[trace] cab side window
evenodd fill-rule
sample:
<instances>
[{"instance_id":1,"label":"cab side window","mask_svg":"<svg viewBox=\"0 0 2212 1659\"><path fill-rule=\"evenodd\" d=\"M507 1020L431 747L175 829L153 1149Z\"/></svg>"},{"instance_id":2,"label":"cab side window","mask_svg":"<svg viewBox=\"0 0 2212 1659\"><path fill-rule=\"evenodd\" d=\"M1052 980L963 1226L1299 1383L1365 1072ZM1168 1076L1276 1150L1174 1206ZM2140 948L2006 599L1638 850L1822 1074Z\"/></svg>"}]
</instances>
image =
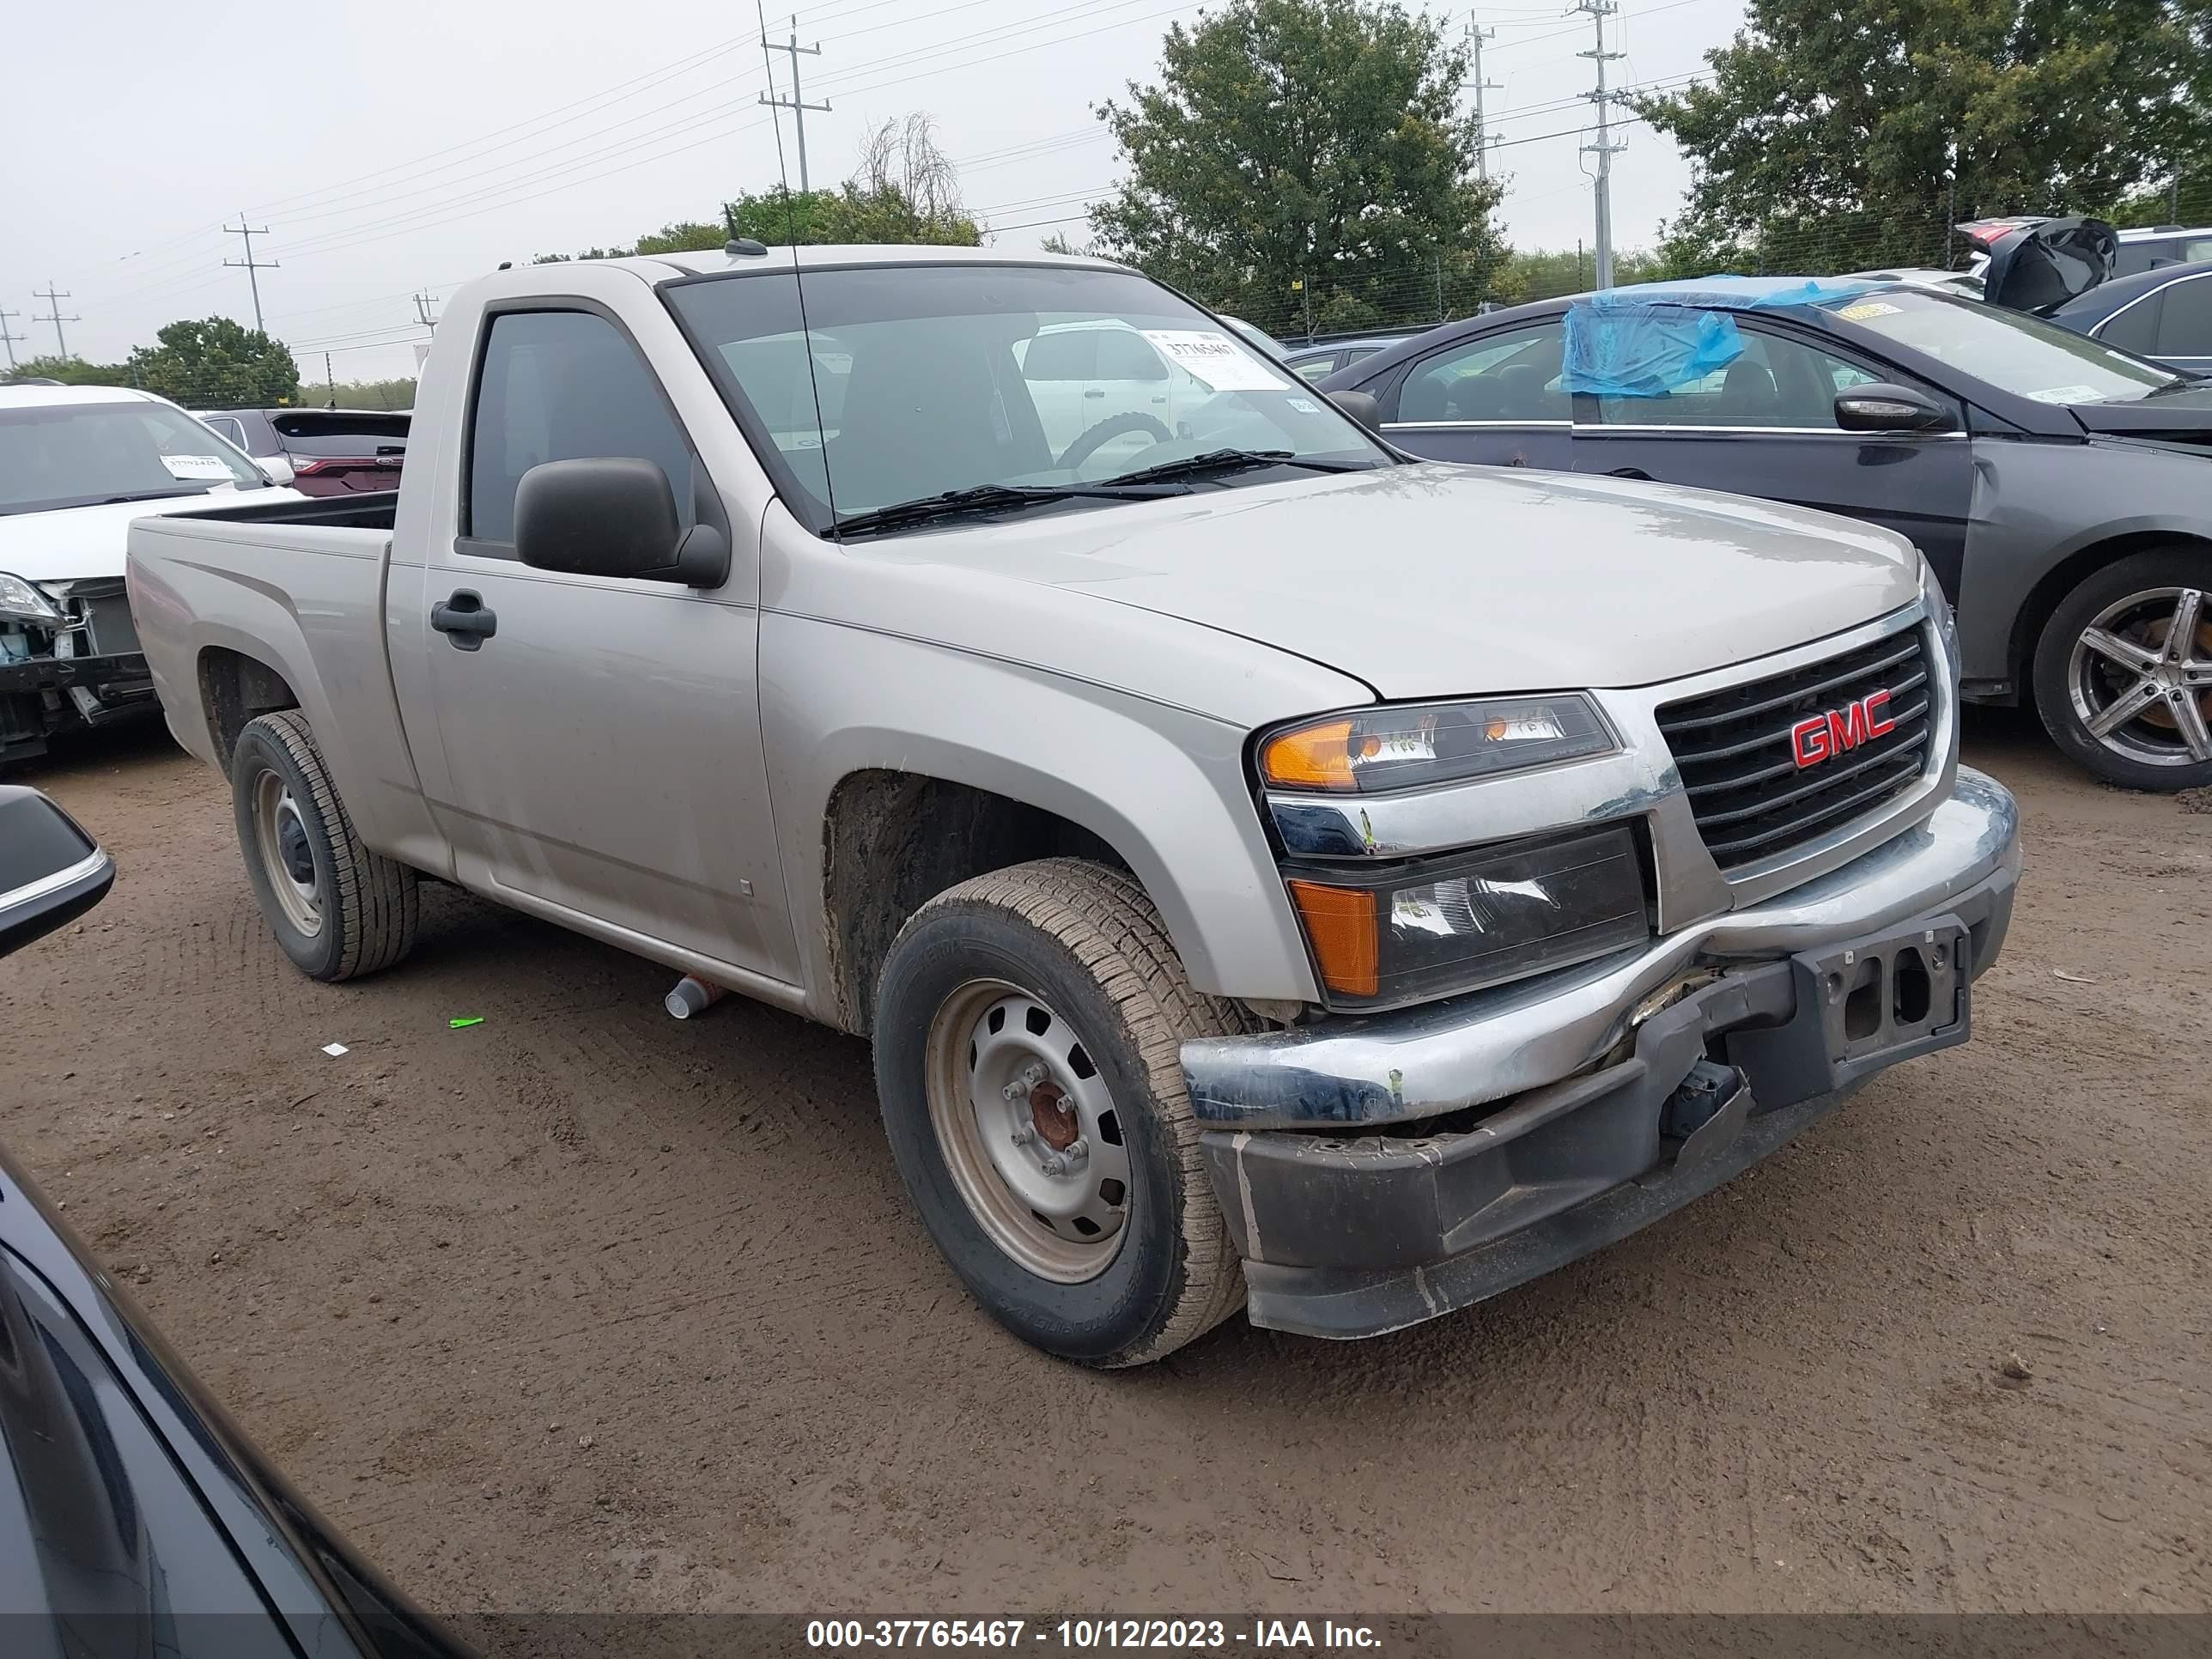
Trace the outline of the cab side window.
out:
<instances>
[{"instance_id":1,"label":"cab side window","mask_svg":"<svg viewBox=\"0 0 2212 1659\"><path fill-rule=\"evenodd\" d=\"M586 311L503 312L491 319L471 411L461 535L478 544L468 550L481 556L513 557L514 501L521 477L532 466L555 460L609 457L637 458L654 461L669 478L682 525L694 523L696 459L648 366L623 332L605 318Z\"/></svg>"},{"instance_id":2,"label":"cab side window","mask_svg":"<svg viewBox=\"0 0 2212 1659\"><path fill-rule=\"evenodd\" d=\"M1563 360L1563 323L1554 319L1501 335L1491 335L1430 358L1416 367L1401 390L1395 422L1409 424L1454 422L1567 422L1571 417L1571 400L1559 385Z\"/></svg>"}]
</instances>

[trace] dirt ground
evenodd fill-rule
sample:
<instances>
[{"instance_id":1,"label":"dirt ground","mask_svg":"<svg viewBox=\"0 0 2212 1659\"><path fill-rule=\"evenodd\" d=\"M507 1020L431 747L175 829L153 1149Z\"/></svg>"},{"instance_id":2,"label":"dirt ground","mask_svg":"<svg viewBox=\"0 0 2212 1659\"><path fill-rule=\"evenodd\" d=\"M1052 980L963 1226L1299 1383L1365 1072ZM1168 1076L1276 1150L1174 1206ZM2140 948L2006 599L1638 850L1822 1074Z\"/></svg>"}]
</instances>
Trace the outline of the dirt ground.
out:
<instances>
[{"instance_id":1,"label":"dirt ground","mask_svg":"<svg viewBox=\"0 0 2212 1659\"><path fill-rule=\"evenodd\" d=\"M401 970L349 988L307 982L278 953L247 895L223 783L150 732L104 739L15 775L51 789L113 851L123 872L109 901L78 926L0 966L0 1132L217 1394L314 1501L415 1596L441 1611L1146 1611L2204 1609L2212 1606L2212 817L2074 775L2018 715L1975 720L1968 755L2021 793L2029 866L2007 956L1978 987L1972 1044L1892 1073L1767 1164L1623 1245L1472 1311L1368 1345L1332 1346L1231 1325L1152 1370L1094 1376L1029 1352L977 1313L907 1209L880 1133L864 1046L743 1001L679 1024L662 1012L663 969L446 890L429 890L422 944Z\"/></svg>"}]
</instances>

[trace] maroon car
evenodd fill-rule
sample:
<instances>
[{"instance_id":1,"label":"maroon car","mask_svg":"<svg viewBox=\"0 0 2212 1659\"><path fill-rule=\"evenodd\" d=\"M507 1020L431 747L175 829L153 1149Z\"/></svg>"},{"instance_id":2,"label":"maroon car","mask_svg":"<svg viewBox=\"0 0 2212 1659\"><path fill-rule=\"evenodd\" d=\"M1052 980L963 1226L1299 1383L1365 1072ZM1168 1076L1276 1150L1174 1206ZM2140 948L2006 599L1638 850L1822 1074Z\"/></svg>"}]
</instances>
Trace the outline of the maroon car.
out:
<instances>
[{"instance_id":1,"label":"maroon car","mask_svg":"<svg viewBox=\"0 0 2212 1659\"><path fill-rule=\"evenodd\" d=\"M411 418L411 412L301 408L195 411L201 421L258 459L278 483L289 483L307 495L332 495L391 490L398 489Z\"/></svg>"}]
</instances>

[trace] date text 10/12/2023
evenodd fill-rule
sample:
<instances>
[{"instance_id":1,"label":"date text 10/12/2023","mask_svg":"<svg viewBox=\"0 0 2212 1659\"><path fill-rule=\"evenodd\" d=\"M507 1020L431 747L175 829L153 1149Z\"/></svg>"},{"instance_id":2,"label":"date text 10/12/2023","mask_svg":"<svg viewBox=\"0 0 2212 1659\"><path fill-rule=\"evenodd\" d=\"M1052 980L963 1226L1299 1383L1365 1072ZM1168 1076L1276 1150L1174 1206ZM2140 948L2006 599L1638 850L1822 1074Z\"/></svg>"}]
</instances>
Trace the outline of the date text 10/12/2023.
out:
<instances>
[{"instance_id":1,"label":"date text 10/12/2023","mask_svg":"<svg viewBox=\"0 0 2212 1659\"><path fill-rule=\"evenodd\" d=\"M1189 1619L1098 1618L1041 1620L1018 1619L955 1620L907 1617L890 1619L810 1620L805 1629L808 1647L839 1650L891 1648L989 1648L1085 1653L1102 1650L1312 1651L1380 1649L1382 1637L1369 1626L1327 1619Z\"/></svg>"}]
</instances>

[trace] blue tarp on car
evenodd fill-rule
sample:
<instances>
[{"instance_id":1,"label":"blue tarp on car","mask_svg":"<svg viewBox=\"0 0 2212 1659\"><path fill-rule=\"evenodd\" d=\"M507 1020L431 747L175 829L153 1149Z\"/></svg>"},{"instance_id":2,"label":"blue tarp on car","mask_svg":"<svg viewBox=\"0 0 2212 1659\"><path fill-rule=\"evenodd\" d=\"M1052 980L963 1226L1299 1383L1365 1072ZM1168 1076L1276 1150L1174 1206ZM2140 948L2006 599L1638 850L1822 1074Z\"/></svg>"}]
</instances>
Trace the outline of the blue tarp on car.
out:
<instances>
[{"instance_id":1,"label":"blue tarp on car","mask_svg":"<svg viewBox=\"0 0 2212 1659\"><path fill-rule=\"evenodd\" d=\"M1875 286L1867 283L1802 278L1721 276L1605 289L1574 302L1565 316L1562 390L1602 396L1654 398L1727 368L1745 349L1734 319L1735 312L1804 306L1849 299Z\"/></svg>"}]
</instances>

